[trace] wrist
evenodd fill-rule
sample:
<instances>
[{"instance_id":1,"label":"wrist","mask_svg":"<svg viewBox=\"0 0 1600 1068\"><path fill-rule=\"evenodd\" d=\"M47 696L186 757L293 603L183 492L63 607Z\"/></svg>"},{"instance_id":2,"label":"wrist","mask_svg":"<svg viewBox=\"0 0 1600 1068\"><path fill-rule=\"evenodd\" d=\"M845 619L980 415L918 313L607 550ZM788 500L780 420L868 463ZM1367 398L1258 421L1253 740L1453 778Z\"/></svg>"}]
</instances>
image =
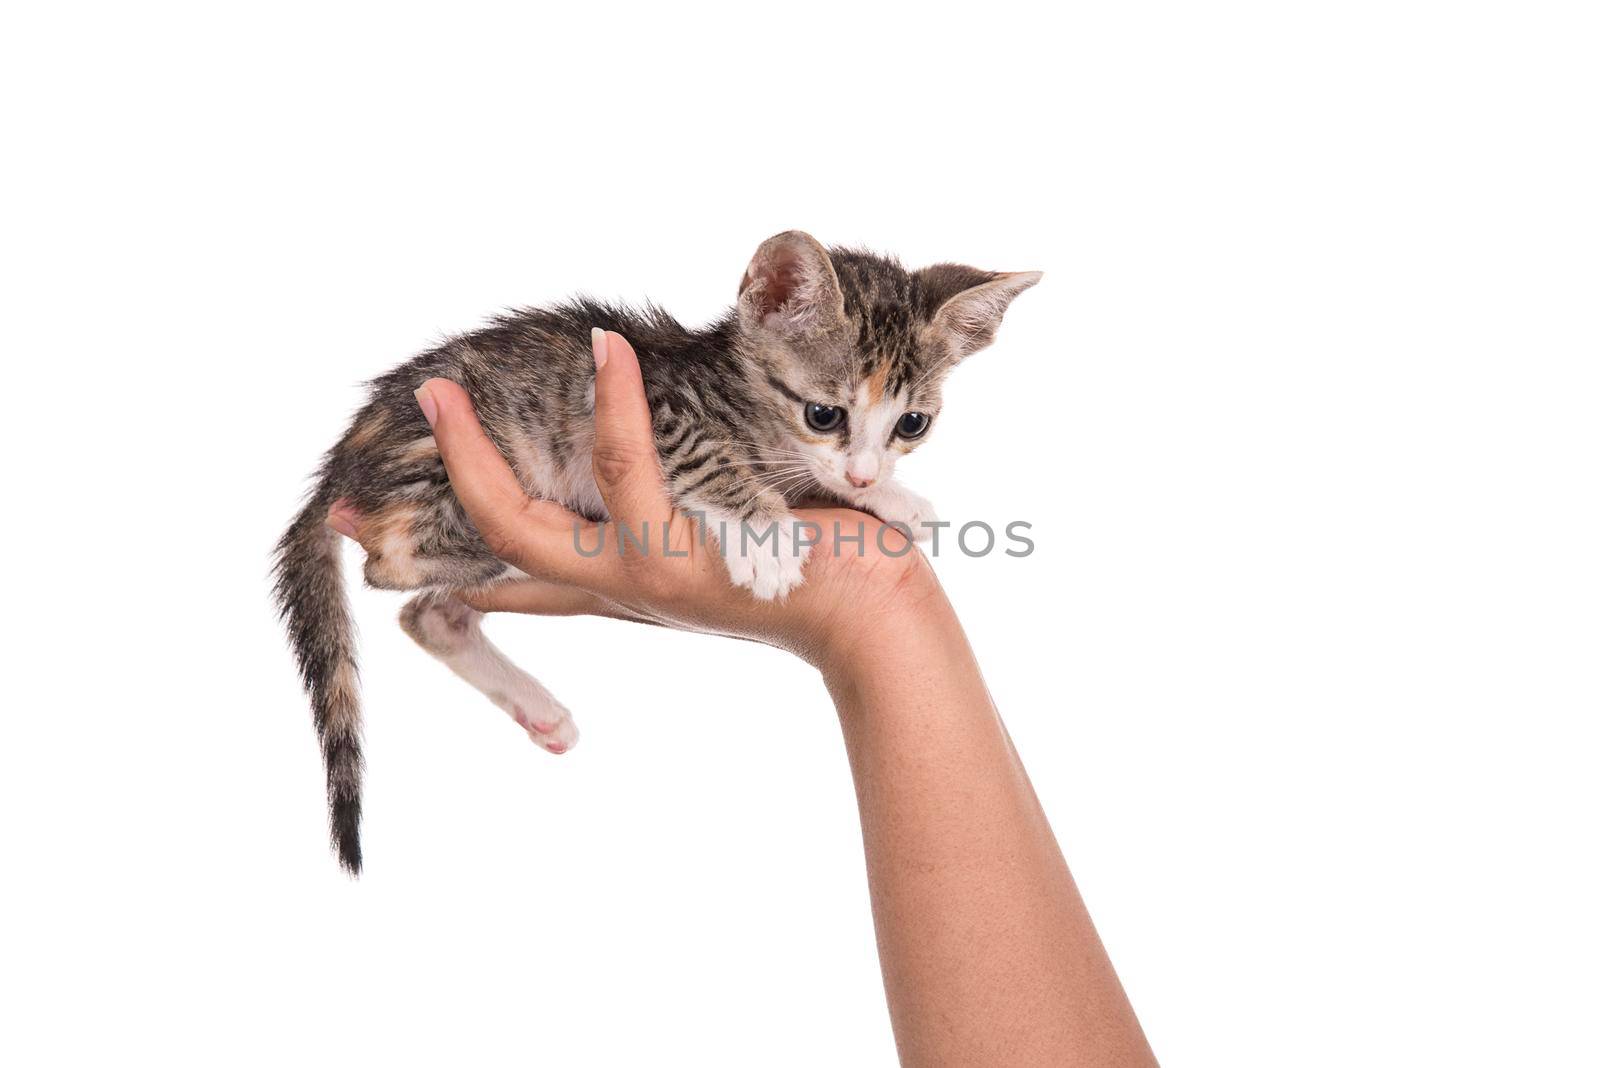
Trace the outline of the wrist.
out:
<instances>
[{"instance_id":1,"label":"wrist","mask_svg":"<svg viewBox=\"0 0 1600 1068\"><path fill-rule=\"evenodd\" d=\"M832 628L831 640L821 643L812 661L821 671L826 684L836 700L891 692L929 679L939 671L970 660L970 651L955 611L930 569L924 566L922 580L901 588L897 595L880 602L872 612L853 610L847 626Z\"/></svg>"}]
</instances>

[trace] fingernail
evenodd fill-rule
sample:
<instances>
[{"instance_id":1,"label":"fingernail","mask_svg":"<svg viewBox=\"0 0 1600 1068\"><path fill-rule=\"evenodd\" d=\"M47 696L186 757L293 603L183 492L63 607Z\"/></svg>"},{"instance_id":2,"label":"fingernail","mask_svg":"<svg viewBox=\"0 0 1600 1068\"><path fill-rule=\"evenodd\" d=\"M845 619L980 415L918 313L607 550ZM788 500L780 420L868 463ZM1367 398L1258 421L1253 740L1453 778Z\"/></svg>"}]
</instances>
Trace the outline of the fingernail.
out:
<instances>
[{"instance_id":1,"label":"fingernail","mask_svg":"<svg viewBox=\"0 0 1600 1068\"><path fill-rule=\"evenodd\" d=\"M434 426L437 416L437 410L436 403L425 384L414 390L414 395L424 416L430 428Z\"/></svg>"},{"instance_id":2,"label":"fingernail","mask_svg":"<svg viewBox=\"0 0 1600 1068\"><path fill-rule=\"evenodd\" d=\"M592 347L595 364L597 371L605 366L608 358L608 344L606 333L603 329L596 327L591 330Z\"/></svg>"}]
</instances>

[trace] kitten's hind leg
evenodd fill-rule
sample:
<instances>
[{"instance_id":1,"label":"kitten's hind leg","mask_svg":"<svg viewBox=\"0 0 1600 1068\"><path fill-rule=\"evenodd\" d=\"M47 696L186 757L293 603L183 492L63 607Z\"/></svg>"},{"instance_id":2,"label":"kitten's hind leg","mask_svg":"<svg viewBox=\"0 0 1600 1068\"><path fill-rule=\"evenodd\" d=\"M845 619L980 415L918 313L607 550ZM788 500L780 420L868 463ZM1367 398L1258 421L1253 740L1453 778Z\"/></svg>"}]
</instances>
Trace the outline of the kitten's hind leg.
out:
<instances>
[{"instance_id":1,"label":"kitten's hind leg","mask_svg":"<svg viewBox=\"0 0 1600 1068\"><path fill-rule=\"evenodd\" d=\"M578 734L569 712L541 683L516 666L481 631L482 614L448 593L426 592L408 602L400 614L401 626L412 639L510 715L539 744L551 753L563 753L576 743Z\"/></svg>"}]
</instances>

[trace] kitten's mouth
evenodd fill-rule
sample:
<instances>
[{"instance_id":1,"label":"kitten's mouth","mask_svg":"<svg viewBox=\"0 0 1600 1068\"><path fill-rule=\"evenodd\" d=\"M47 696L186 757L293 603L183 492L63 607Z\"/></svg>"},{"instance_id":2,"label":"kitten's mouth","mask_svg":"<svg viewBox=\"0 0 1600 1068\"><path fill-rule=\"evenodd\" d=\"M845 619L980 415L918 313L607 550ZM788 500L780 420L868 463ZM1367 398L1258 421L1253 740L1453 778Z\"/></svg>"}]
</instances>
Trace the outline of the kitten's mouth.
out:
<instances>
[{"instance_id":1,"label":"kitten's mouth","mask_svg":"<svg viewBox=\"0 0 1600 1068\"><path fill-rule=\"evenodd\" d=\"M855 486L844 476L830 474L826 477L818 479L828 492L847 500L852 500L863 492L861 488Z\"/></svg>"}]
</instances>

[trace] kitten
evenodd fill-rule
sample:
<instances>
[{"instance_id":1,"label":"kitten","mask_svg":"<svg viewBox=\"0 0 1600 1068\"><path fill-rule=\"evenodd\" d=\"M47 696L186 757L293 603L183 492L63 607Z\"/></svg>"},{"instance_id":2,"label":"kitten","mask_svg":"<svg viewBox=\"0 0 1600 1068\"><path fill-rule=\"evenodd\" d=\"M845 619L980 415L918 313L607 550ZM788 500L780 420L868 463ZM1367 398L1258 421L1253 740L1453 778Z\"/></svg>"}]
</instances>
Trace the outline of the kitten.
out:
<instances>
[{"instance_id":1,"label":"kitten","mask_svg":"<svg viewBox=\"0 0 1600 1068\"><path fill-rule=\"evenodd\" d=\"M424 591L402 609L401 625L414 640L504 709L546 750L560 754L578 737L567 708L482 636L479 614L452 593L519 576L486 549L452 492L434 440L412 394L424 379L444 376L468 390L483 426L531 495L557 501L591 519L607 518L591 472L594 386L591 328L617 331L635 347L641 364L663 471L675 505L731 532L723 553L731 579L761 599L781 597L801 582L806 545L795 537L791 504L831 499L921 531L934 514L926 501L891 478L896 461L922 442L940 409L942 379L959 360L990 343L1010 301L1040 278L1039 273L996 273L947 263L909 272L893 260L861 251L825 248L807 234L791 230L761 243L744 274L734 309L703 330L687 329L655 306L638 311L583 299L502 316L483 329L448 341L371 383L370 399L323 461L314 491L275 549L275 594L308 692L325 762L333 842L344 868L358 875L362 761L353 632L340 569L340 537L324 524L331 504L342 497L364 516L367 584L376 588ZM741 522L779 530L777 546L736 537Z\"/></svg>"}]
</instances>

